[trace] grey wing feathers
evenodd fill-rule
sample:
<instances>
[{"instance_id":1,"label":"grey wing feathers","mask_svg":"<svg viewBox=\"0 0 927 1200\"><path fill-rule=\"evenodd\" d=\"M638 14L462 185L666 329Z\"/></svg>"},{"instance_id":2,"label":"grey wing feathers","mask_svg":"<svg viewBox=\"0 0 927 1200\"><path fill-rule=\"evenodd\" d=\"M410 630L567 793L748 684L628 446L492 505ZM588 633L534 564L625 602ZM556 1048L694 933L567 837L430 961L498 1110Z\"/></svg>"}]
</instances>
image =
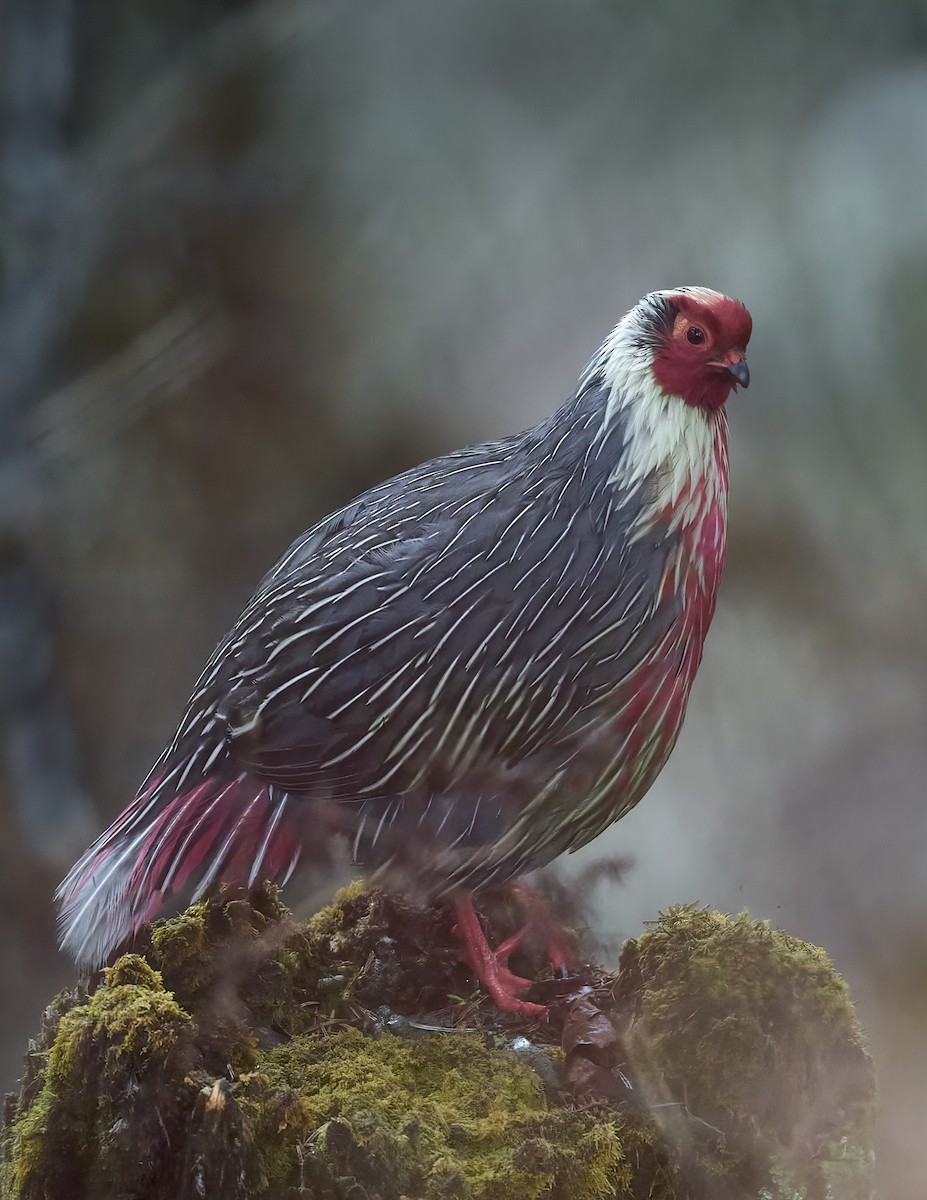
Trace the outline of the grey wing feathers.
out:
<instances>
[{"instance_id":1,"label":"grey wing feathers","mask_svg":"<svg viewBox=\"0 0 927 1200\"><path fill-rule=\"evenodd\" d=\"M225 723L230 762L287 791L349 802L360 812L398 815L402 805L478 838L495 838L510 818L498 805L477 829L475 810L504 790L529 794L569 762L577 740L646 649L638 632L647 619L667 553L626 537L640 497L617 497L602 470L592 479L590 437L574 427L556 441L531 434L444 457L383 484L315 527L293 544L264 581L207 668L177 738L194 737L206 719ZM615 447L601 447L611 470ZM202 702L206 692L220 697L212 706Z\"/></svg>"}]
</instances>

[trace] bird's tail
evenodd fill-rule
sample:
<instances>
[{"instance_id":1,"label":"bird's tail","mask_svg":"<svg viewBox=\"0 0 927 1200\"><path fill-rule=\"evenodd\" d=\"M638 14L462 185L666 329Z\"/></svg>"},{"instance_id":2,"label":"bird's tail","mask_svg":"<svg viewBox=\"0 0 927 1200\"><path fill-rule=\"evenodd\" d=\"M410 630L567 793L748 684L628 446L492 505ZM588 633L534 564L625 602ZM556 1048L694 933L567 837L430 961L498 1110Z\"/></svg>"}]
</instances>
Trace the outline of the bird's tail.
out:
<instances>
[{"instance_id":1,"label":"bird's tail","mask_svg":"<svg viewBox=\"0 0 927 1200\"><path fill-rule=\"evenodd\" d=\"M81 965L99 966L154 916L166 898L192 885L197 900L215 879L250 886L265 879L284 883L295 867L302 850L302 832L290 794L245 774L231 779L205 779L184 792L170 789L162 776L151 781L73 867L58 889L60 943Z\"/></svg>"}]
</instances>

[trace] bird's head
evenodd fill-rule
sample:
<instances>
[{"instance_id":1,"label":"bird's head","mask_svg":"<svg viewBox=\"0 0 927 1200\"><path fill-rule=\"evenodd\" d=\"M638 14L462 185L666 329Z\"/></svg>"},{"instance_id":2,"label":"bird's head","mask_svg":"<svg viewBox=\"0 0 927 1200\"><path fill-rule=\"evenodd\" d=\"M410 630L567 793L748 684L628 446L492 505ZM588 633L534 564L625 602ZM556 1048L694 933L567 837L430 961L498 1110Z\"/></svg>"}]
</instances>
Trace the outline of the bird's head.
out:
<instances>
[{"instance_id":1,"label":"bird's head","mask_svg":"<svg viewBox=\"0 0 927 1200\"><path fill-rule=\"evenodd\" d=\"M733 388L749 386L749 374L745 353L753 328L750 314L742 303L712 290L698 287L683 287L649 294L640 304L641 328L647 348L652 355L651 368L655 381L666 393L679 396L690 406L715 410L724 404Z\"/></svg>"}]
</instances>

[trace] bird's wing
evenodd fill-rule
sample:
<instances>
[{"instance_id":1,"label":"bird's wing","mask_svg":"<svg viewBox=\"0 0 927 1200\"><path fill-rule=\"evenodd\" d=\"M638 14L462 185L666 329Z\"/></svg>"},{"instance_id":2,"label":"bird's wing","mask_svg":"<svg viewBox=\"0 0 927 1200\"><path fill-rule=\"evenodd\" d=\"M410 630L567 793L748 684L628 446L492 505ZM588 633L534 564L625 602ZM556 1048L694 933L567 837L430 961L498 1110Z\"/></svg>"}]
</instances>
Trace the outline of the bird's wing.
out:
<instances>
[{"instance_id":1,"label":"bird's wing","mask_svg":"<svg viewBox=\"0 0 927 1200\"><path fill-rule=\"evenodd\" d=\"M293 792L317 793L345 800L390 799L414 787L445 791L493 763L523 763L532 754L569 756L570 740L633 667L665 556L621 536L622 520L613 515L606 535L576 493L572 470L542 474L547 494L538 494L522 462L511 462L518 448L502 442L495 456L457 454L376 490L299 541L271 573L206 673L227 677L220 706L232 758L255 776Z\"/></svg>"}]
</instances>

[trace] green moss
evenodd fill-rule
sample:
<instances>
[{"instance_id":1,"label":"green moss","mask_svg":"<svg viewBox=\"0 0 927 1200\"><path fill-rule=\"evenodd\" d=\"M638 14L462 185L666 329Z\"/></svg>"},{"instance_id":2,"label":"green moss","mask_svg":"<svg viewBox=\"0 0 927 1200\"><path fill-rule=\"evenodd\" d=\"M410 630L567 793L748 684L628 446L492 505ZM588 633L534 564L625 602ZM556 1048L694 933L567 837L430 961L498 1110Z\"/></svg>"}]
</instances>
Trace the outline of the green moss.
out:
<instances>
[{"instance_id":1,"label":"green moss","mask_svg":"<svg viewBox=\"0 0 927 1200\"><path fill-rule=\"evenodd\" d=\"M269 885L254 892L249 899L234 898L221 901L204 901L193 905L176 917L156 922L151 928L151 959L162 972L166 985L187 1003L194 1007L197 999L235 966L234 959L241 958L249 946L270 949L283 940L292 929L288 911L279 900L279 889ZM266 947L259 944L272 943Z\"/></svg>"},{"instance_id":2,"label":"green moss","mask_svg":"<svg viewBox=\"0 0 927 1200\"><path fill-rule=\"evenodd\" d=\"M453 942L449 912L443 907L416 905L394 895L370 889L358 881L339 891L331 904L310 920L305 933L324 972L319 982L330 1005L341 1005L342 1013L357 1004L369 1010L384 1005L401 1013L427 1012L447 1008L449 995L463 993L468 974L456 955L445 952Z\"/></svg>"},{"instance_id":3,"label":"green moss","mask_svg":"<svg viewBox=\"0 0 927 1200\"><path fill-rule=\"evenodd\" d=\"M356 880L338 891L330 904L324 907L309 920L308 931L311 937L321 939L328 939L334 952L341 950L355 935L358 917L362 916L369 901L370 892L364 880Z\"/></svg>"},{"instance_id":4,"label":"green moss","mask_svg":"<svg viewBox=\"0 0 927 1200\"><path fill-rule=\"evenodd\" d=\"M3 1141L2 1194L13 1200L101 1199L119 1195L171 1200L181 1193L277 1200L301 1194L327 1200L364 1195L375 1200L699 1200L866 1200L871 1190L872 1067L845 986L821 950L743 916L732 918L692 906L673 908L624 951L617 976L592 968L581 998L563 999L547 1027L502 1017L484 1001L464 1010L476 1030L429 1033L426 1028L460 1013L447 997L472 993L473 984L455 952L447 913L353 885L304 927L293 923L270 888L245 901L212 899L153 927L147 956L126 955L107 970L95 994L65 993L49 1009L17 1102L8 1107ZM523 1053L509 1050L513 1027L532 1041ZM549 1045L559 1020L565 1021L565 1050ZM565 1090L568 1080L584 1089L579 1107Z\"/></svg>"},{"instance_id":5,"label":"green moss","mask_svg":"<svg viewBox=\"0 0 927 1200\"><path fill-rule=\"evenodd\" d=\"M599 1200L604 1197L629 1196L637 1160L645 1149L657 1167L652 1143L638 1130L633 1163L628 1157L627 1122L612 1114L612 1119L548 1105L539 1077L512 1054L490 1047L476 1034L451 1033L411 1042L393 1038L373 1039L349 1028L332 1034L302 1037L261 1057L258 1076L248 1080L243 1105L264 1128L257 1140L264 1159L264 1187L271 1192L300 1182L296 1146L310 1144L309 1167L303 1154L303 1183L348 1176L363 1184L389 1177L399 1191L428 1200L457 1196L481 1200Z\"/></svg>"},{"instance_id":6,"label":"green moss","mask_svg":"<svg viewBox=\"0 0 927 1200\"><path fill-rule=\"evenodd\" d=\"M64 1012L51 1039L44 1067L35 1079L33 1091L6 1145L3 1195L29 1197L57 1194L66 1181L72 1195L101 1196L126 1177L126 1152L137 1160L138 1154L129 1148L124 1133L130 1117L137 1112L149 1085L161 1087L165 1078L182 1070L182 1052L190 1026L189 1017L163 988L158 974L137 956L124 956L106 974L106 981L88 1001Z\"/></svg>"},{"instance_id":7,"label":"green moss","mask_svg":"<svg viewBox=\"0 0 927 1200\"><path fill-rule=\"evenodd\" d=\"M191 906L177 917L157 922L151 928L151 956L163 974L169 977L173 991L188 998L196 996L214 980L214 965L207 922L210 908L205 901Z\"/></svg>"},{"instance_id":8,"label":"green moss","mask_svg":"<svg viewBox=\"0 0 927 1200\"><path fill-rule=\"evenodd\" d=\"M840 1197L870 1194L869 1169L875 1094L872 1064L845 984L822 949L742 915L733 918L694 906L677 906L664 913L640 939L628 943L622 955L622 975L637 991L638 1014L627 1041L636 1072L652 1102L664 1105L667 1129L684 1118L689 1135L695 1129L696 1160L704 1171L757 1184L771 1173L784 1182L771 1196L826 1195L826 1179L855 1174L858 1191L841 1190ZM807 1193L793 1181L802 1178Z\"/></svg>"},{"instance_id":9,"label":"green moss","mask_svg":"<svg viewBox=\"0 0 927 1200\"><path fill-rule=\"evenodd\" d=\"M306 937L305 931L294 925L279 899L278 889L269 886L256 893L251 901L201 902L176 917L152 925L150 957L173 994L196 1019L201 1030L210 1030L213 1036L201 1042L216 1070L221 1070L228 1055L250 1067L249 1054L261 1032L292 1036L317 1024L315 1000L323 968Z\"/></svg>"},{"instance_id":10,"label":"green moss","mask_svg":"<svg viewBox=\"0 0 927 1200\"><path fill-rule=\"evenodd\" d=\"M104 969L104 981L110 989L123 985L134 985L149 991L164 992L163 980L160 972L154 970L144 958L135 954L122 955L111 967Z\"/></svg>"}]
</instances>

